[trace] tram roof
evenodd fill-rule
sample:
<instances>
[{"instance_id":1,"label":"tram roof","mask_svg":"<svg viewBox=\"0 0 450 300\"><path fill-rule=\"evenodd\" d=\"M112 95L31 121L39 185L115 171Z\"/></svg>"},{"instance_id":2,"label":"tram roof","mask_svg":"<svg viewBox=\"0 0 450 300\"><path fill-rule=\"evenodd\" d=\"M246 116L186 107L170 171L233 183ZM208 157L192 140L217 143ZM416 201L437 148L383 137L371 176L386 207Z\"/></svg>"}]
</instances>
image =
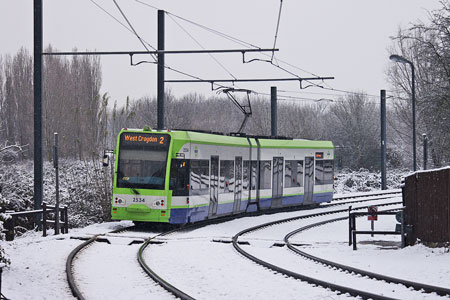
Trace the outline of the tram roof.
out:
<instances>
[{"instance_id":1,"label":"tram roof","mask_svg":"<svg viewBox=\"0 0 450 300\"><path fill-rule=\"evenodd\" d=\"M232 136L219 134L190 131L172 131L171 134L172 138L178 141L184 140L186 142L202 144L207 144L229 146L237 146L248 147L249 143L248 140L249 138L253 148L257 146L256 140L257 138L262 148L302 148L325 149L333 149L334 147L332 141L321 141L301 139L291 139L281 138L281 139L270 137L236 136Z\"/></svg>"}]
</instances>

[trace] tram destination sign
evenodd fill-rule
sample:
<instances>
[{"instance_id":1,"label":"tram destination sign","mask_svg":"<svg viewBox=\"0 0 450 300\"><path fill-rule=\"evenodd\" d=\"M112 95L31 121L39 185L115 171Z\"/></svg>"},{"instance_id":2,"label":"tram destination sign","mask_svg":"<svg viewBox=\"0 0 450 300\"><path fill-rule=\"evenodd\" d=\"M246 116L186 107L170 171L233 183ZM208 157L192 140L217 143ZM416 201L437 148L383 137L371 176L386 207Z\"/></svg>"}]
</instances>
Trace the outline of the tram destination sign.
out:
<instances>
[{"instance_id":1,"label":"tram destination sign","mask_svg":"<svg viewBox=\"0 0 450 300\"><path fill-rule=\"evenodd\" d=\"M164 147L168 147L170 140L170 136L165 134L145 133L127 132L121 133L121 142L120 140L122 146L143 146Z\"/></svg>"}]
</instances>

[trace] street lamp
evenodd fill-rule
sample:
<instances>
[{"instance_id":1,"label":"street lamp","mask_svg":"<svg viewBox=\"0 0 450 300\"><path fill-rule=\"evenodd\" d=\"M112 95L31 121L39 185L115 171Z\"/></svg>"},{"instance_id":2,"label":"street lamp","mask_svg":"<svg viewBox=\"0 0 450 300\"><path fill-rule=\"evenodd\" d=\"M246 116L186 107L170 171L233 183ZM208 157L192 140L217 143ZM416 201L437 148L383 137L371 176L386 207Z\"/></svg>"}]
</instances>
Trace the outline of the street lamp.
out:
<instances>
[{"instance_id":1,"label":"street lamp","mask_svg":"<svg viewBox=\"0 0 450 300\"><path fill-rule=\"evenodd\" d=\"M411 66L412 74L412 107L413 129L413 170L416 171L416 133L415 102L415 69L413 63L405 58L401 56L397 55L394 54L389 57L392 61L405 64L409 64Z\"/></svg>"}]
</instances>

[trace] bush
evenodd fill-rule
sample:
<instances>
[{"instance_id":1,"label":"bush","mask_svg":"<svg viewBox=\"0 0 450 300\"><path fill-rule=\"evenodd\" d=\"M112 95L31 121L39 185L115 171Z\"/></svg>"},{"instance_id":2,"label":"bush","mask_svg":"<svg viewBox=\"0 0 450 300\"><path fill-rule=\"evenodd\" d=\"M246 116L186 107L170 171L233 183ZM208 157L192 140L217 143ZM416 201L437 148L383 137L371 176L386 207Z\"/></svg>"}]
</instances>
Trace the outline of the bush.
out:
<instances>
[{"instance_id":1,"label":"bush","mask_svg":"<svg viewBox=\"0 0 450 300\"><path fill-rule=\"evenodd\" d=\"M110 168L103 168L100 161L60 160L59 169L60 195L60 205L66 205L68 209L70 227L81 227L110 220L112 182ZM8 210L21 211L33 209L34 205L33 192L34 186L33 177L33 166L31 160L13 165L0 167L0 185L3 189L3 196L10 201L5 205ZM55 184L55 172L51 163L47 162L44 165L44 185L43 200L49 204L54 206L56 193Z\"/></svg>"}]
</instances>

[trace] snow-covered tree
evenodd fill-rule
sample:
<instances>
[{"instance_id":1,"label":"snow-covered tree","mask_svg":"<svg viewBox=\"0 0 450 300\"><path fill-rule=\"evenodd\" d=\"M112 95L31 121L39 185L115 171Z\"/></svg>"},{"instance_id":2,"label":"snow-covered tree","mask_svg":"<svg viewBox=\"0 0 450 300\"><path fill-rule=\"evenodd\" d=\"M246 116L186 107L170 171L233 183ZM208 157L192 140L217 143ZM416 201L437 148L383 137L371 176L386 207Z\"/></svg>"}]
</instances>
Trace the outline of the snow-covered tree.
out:
<instances>
[{"instance_id":1,"label":"snow-covered tree","mask_svg":"<svg viewBox=\"0 0 450 300\"><path fill-rule=\"evenodd\" d=\"M389 50L392 54L398 54L412 62L415 68L416 114L417 127L416 131L417 137L420 137L422 133L427 133L429 140L429 153L434 167L439 167L450 163L450 110L450 0L442 0L440 9L430 12L428 22L416 22L406 29L400 30L393 40L393 44ZM412 146L412 132L411 81L412 77L410 64L395 64L389 64L388 77L396 93L395 111L396 115L394 124L399 137L407 144L409 150ZM419 154L421 149L421 140L417 138L417 143ZM418 155L419 160L423 157Z\"/></svg>"},{"instance_id":2,"label":"snow-covered tree","mask_svg":"<svg viewBox=\"0 0 450 300\"><path fill-rule=\"evenodd\" d=\"M0 191L0 241L4 239L4 235L3 232L4 228L3 226L4 222L7 218L7 214L4 214L4 210L8 202L2 195L1 190ZM7 265L11 262L10 261L0 243L0 265Z\"/></svg>"}]
</instances>

